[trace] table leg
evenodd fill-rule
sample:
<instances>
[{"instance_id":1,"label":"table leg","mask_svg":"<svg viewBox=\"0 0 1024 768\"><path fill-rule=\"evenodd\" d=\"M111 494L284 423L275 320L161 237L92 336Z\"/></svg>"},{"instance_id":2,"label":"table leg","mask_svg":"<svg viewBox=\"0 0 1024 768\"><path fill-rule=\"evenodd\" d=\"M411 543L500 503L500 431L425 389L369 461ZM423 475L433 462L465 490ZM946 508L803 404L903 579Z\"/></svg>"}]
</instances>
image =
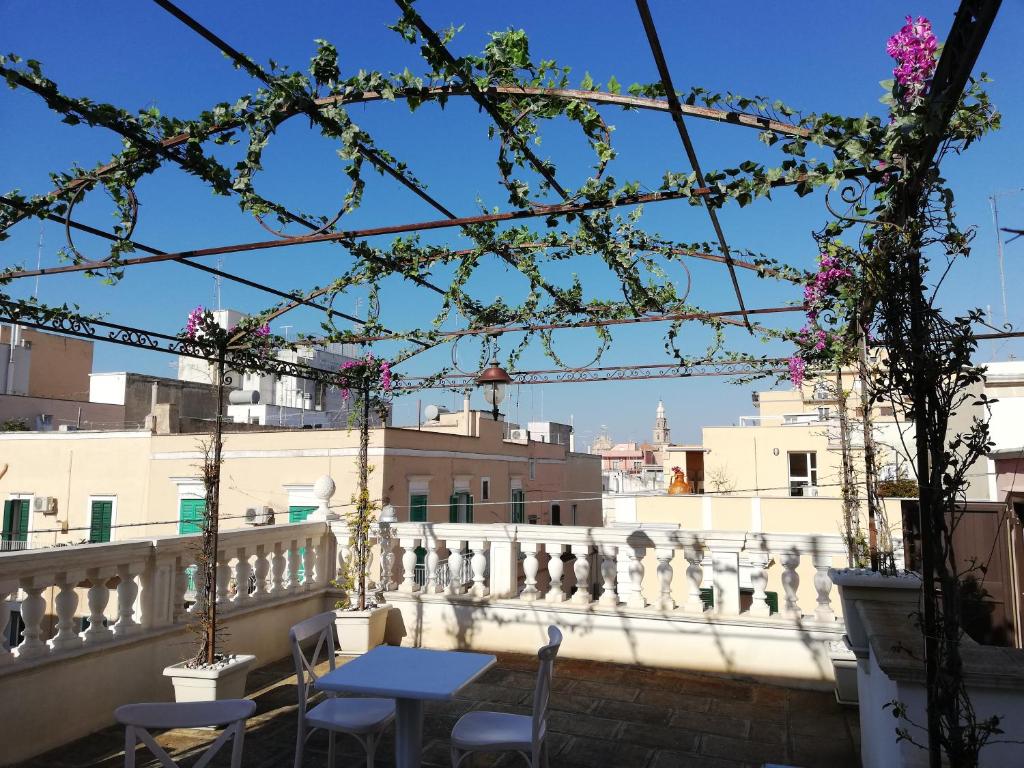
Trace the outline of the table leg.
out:
<instances>
[{"instance_id":1,"label":"table leg","mask_svg":"<svg viewBox=\"0 0 1024 768\"><path fill-rule=\"evenodd\" d=\"M421 700L397 698L396 703L396 733L395 744L397 768L419 768L421 764L422 743L423 707Z\"/></svg>"}]
</instances>

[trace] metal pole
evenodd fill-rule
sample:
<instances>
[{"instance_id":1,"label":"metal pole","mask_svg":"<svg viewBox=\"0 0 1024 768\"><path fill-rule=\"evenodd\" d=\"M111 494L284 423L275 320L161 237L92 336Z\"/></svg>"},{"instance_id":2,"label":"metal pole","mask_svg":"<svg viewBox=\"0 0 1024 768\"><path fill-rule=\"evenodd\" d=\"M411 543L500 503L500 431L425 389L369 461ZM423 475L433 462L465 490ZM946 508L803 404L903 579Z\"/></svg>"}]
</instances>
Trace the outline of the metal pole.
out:
<instances>
[{"instance_id":1,"label":"metal pole","mask_svg":"<svg viewBox=\"0 0 1024 768\"><path fill-rule=\"evenodd\" d=\"M997 199L997 195L993 194L989 198L992 211L997 248L997 252L1000 280L1001 297L1003 316L1003 322L1004 326L1008 324L1008 313L1006 291L1004 261L1004 249L1000 229Z\"/></svg>"}]
</instances>

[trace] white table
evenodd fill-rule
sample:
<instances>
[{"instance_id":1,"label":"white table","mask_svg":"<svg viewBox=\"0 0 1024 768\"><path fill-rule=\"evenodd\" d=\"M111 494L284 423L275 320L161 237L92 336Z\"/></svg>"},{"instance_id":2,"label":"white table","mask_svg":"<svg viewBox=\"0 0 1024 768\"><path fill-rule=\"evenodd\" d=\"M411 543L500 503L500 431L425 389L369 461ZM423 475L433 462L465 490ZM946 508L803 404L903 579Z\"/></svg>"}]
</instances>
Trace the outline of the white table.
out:
<instances>
[{"instance_id":1,"label":"white table","mask_svg":"<svg viewBox=\"0 0 1024 768\"><path fill-rule=\"evenodd\" d=\"M423 710L423 700L448 700L497 662L495 656L486 654L388 646L379 646L319 678L316 683L316 689L334 692L345 692L396 699L396 768L417 768L421 765Z\"/></svg>"}]
</instances>

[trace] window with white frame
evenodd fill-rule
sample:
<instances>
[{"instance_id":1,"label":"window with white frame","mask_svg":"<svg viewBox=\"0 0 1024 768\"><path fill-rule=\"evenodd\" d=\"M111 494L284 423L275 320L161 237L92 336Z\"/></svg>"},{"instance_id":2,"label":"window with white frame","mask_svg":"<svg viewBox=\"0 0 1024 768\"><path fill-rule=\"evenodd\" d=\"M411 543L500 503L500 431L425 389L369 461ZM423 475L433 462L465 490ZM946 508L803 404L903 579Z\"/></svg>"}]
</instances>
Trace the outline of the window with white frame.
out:
<instances>
[{"instance_id":1,"label":"window with white frame","mask_svg":"<svg viewBox=\"0 0 1024 768\"><path fill-rule=\"evenodd\" d=\"M796 497L817 495L817 474L816 452L810 451L788 452L789 470L789 480L790 496Z\"/></svg>"}]
</instances>

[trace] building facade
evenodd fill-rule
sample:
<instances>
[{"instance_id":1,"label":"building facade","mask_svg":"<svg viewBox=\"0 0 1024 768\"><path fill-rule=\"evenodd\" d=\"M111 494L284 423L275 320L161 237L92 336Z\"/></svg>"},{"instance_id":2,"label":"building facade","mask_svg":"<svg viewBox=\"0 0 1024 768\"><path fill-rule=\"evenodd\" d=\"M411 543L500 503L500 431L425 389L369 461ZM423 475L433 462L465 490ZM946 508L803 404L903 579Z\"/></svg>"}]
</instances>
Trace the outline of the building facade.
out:
<instances>
[{"instance_id":1,"label":"building facade","mask_svg":"<svg viewBox=\"0 0 1024 768\"><path fill-rule=\"evenodd\" d=\"M0 455L7 468L0 475L0 494L5 508L3 536L9 549L197 532L205 507L200 472L203 457L198 434L157 434L140 430L115 432L27 433L0 434ZM438 422L418 429L377 428L370 432L370 498L394 505L401 521L601 525L600 465L598 457L570 452L567 445L533 441L515 442L503 439L504 424L478 412L445 414ZM351 511L357 488L358 430L286 430L226 433L221 488L221 520L225 530L270 520L298 522L312 514L319 504L313 484L328 475L336 486L328 511L340 517Z\"/></svg>"}]
</instances>

